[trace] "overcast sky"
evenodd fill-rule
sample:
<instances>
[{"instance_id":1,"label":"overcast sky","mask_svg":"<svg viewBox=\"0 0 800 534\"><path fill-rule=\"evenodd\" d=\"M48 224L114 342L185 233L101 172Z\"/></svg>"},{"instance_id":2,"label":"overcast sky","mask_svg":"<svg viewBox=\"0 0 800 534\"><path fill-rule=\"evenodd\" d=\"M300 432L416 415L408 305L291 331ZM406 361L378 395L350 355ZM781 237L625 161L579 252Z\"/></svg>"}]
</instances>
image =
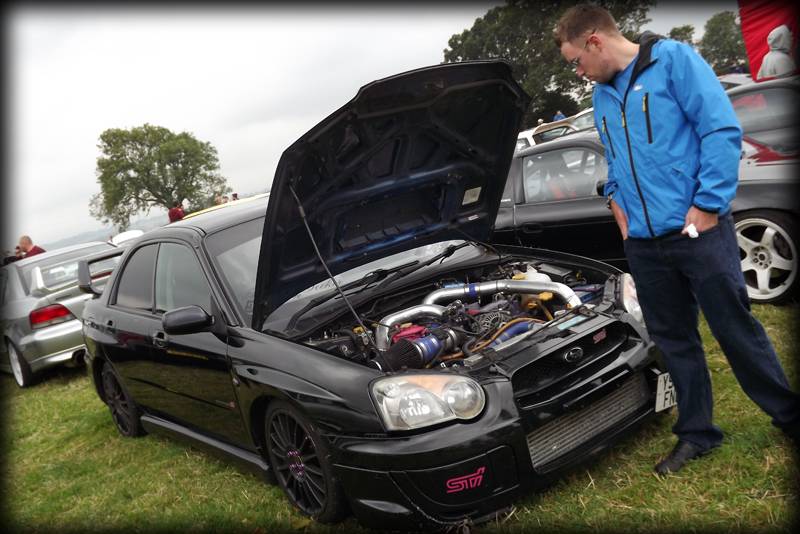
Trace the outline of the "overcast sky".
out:
<instances>
[{"instance_id":1,"label":"overcast sky","mask_svg":"<svg viewBox=\"0 0 800 534\"><path fill-rule=\"evenodd\" d=\"M244 193L268 188L281 152L311 127L354 96L359 87L371 81L406 70L441 63L449 37L468 28L497 1L427 5L420 2L377 9L365 5L209 9L91 8L12 8L6 12L6 95L4 211L6 215L2 249L12 249L21 233L30 234L35 243L47 243L103 226L88 214L88 199L99 191L95 171L98 137L105 128L129 128L148 123L166 127L175 132L187 131L217 148L222 172L235 192ZM663 2L650 12L651 23L645 27L664 34L677 25L693 24L699 38L706 20L717 11L737 9L735 0L708 2Z\"/></svg>"}]
</instances>

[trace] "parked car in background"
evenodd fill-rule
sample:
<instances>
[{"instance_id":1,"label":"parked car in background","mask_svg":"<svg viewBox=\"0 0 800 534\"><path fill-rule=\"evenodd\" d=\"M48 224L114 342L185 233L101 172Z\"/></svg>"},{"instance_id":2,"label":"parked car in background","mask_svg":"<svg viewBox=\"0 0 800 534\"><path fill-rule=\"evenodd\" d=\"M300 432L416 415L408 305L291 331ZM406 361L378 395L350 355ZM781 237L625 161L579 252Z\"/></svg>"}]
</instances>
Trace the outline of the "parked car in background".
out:
<instances>
[{"instance_id":1,"label":"parked car in background","mask_svg":"<svg viewBox=\"0 0 800 534\"><path fill-rule=\"evenodd\" d=\"M93 253L115 249L111 244L99 242L91 242L50 251L17 261L0 268L0 331L2 335L0 346L0 369L12 373L15 380L21 388L34 384L37 372L58 364L82 365L85 350L80 319L84 304L89 297L78 289L77 278L78 260ZM114 259L95 265L93 273L99 285L107 278L115 264Z\"/></svg>"},{"instance_id":2,"label":"parked car in background","mask_svg":"<svg viewBox=\"0 0 800 534\"><path fill-rule=\"evenodd\" d=\"M798 279L798 223L800 219L800 179L797 106L800 96L800 84L797 77L737 86L727 91L744 131L738 190L732 205L740 251L741 263L751 300L764 303L783 302L796 294ZM602 195L602 185L607 179L607 166L603 147L596 132L573 135L518 152L514 156L496 223L495 241L566 251L591 257L627 270L621 236Z\"/></svg>"},{"instance_id":3,"label":"parked car in background","mask_svg":"<svg viewBox=\"0 0 800 534\"><path fill-rule=\"evenodd\" d=\"M107 242L115 246L129 245L131 241L143 235L144 231L140 229L134 229L132 230L124 231L110 238Z\"/></svg>"},{"instance_id":4,"label":"parked car in background","mask_svg":"<svg viewBox=\"0 0 800 534\"><path fill-rule=\"evenodd\" d=\"M535 142L532 136L533 132L535 128L532 128L519 132L516 143L515 151L518 151L528 147L533 146Z\"/></svg>"},{"instance_id":5,"label":"parked car in background","mask_svg":"<svg viewBox=\"0 0 800 534\"><path fill-rule=\"evenodd\" d=\"M588 108L574 115L561 120L549 123L544 123L530 129L522 131L518 134L515 150L519 151L537 144L551 140L573 132L594 129L594 117L592 112L593 108Z\"/></svg>"},{"instance_id":6,"label":"parked car in background","mask_svg":"<svg viewBox=\"0 0 800 534\"><path fill-rule=\"evenodd\" d=\"M536 144L540 144L574 132L590 129L594 128L593 108L588 108L576 114L561 120L542 124L533 129L531 136Z\"/></svg>"},{"instance_id":7,"label":"parked car in background","mask_svg":"<svg viewBox=\"0 0 800 534\"><path fill-rule=\"evenodd\" d=\"M753 80L750 74L742 73L731 73L718 76L718 78L724 89L729 89L740 86L740 85L753 83Z\"/></svg>"},{"instance_id":8,"label":"parked car in background","mask_svg":"<svg viewBox=\"0 0 800 534\"><path fill-rule=\"evenodd\" d=\"M496 215L517 129L529 100L502 60L442 64L385 78L361 87L355 98L310 130L281 155L269 198L233 203L149 232L127 250L102 295L86 304L83 317L91 376L120 433L132 437L152 430L192 440L273 477L294 507L322 522L338 521L350 511L366 526L385 529L442 529L488 518L527 492L547 485L565 471L600 453L668 404L656 393L667 377L642 322L631 277L606 264L567 254L486 244ZM79 271L88 279L88 260Z\"/></svg>"}]
</instances>

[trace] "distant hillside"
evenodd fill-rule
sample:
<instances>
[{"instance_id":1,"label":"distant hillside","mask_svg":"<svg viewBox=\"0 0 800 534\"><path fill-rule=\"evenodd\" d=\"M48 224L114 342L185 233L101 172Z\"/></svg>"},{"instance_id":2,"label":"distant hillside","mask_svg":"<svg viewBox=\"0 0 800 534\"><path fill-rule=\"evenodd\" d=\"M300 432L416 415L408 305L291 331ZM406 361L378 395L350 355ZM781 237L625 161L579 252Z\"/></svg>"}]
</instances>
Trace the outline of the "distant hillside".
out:
<instances>
[{"instance_id":1,"label":"distant hillside","mask_svg":"<svg viewBox=\"0 0 800 534\"><path fill-rule=\"evenodd\" d=\"M51 250L75 244L93 241L105 241L120 232L115 231L113 227L110 226L97 230L85 232L56 241L41 245L47 250ZM166 214L162 214L140 219L131 223L126 230L140 229L146 232L155 228L165 225L168 221Z\"/></svg>"}]
</instances>

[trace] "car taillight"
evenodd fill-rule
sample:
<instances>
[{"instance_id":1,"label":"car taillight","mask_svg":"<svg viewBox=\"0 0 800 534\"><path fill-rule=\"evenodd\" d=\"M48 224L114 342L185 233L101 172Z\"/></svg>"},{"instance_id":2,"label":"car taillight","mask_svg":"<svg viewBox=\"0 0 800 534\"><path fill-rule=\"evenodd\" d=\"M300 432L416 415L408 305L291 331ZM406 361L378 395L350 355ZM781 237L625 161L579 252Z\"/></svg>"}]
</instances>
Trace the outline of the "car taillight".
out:
<instances>
[{"instance_id":1,"label":"car taillight","mask_svg":"<svg viewBox=\"0 0 800 534\"><path fill-rule=\"evenodd\" d=\"M30 312L29 317L32 330L33 329L49 326L74 319L73 315L67 308L60 304L53 304Z\"/></svg>"}]
</instances>

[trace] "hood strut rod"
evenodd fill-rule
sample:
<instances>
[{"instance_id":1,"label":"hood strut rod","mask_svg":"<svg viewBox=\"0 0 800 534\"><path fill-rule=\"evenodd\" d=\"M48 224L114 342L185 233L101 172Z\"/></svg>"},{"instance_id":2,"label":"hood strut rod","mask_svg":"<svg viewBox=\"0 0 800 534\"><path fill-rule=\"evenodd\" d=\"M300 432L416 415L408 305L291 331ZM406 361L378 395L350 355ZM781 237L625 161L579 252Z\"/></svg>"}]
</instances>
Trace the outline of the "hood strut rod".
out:
<instances>
[{"instance_id":1,"label":"hood strut rod","mask_svg":"<svg viewBox=\"0 0 800 534\"><path fill-rule=\"evenodd\" d=\"M319 250L312 232L307 220L303 207L291 184L288 184L289 189L297 204L300 217L303 222L310 239L313 247L318 258L323 267L352 314L365 334L366 338L371 346L378 352L370 330L366 328L361 319L352 306L349 300L340 287L334 276L332 275Z\"/></svg>"}]
</instances>

